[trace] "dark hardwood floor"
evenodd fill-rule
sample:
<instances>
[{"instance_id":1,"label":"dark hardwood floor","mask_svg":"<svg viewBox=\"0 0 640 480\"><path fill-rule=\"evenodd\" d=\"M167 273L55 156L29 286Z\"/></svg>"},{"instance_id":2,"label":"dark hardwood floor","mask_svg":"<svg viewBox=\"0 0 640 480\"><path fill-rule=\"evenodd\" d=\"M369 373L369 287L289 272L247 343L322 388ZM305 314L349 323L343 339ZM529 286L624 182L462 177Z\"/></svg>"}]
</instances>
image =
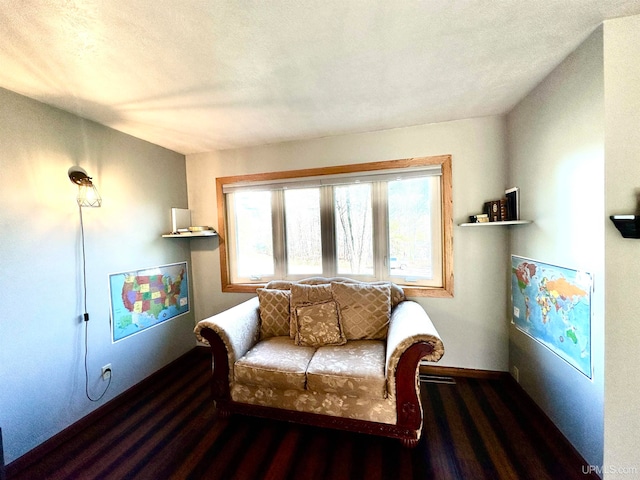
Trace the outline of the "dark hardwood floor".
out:
<instances>
[{"instance_id":1,"label":"dark hardwood floor","mask_svg":"<svg viewBox=\"0 0 640 480\"><path fill-rule=\"evenodd\" d=\"M514 382L507 378L491 379L455 378L455 383L423 383L425 426L422 439L415 449L405 449L395 440L260 419L236 416L219 420L209 398L208 373L210 362L207 349L198 348L120 397L83 428L71 428L41 448L8 466L9 480L76 479L337 479L588 479L581 459L558 431ZM30 465L25 460L44 450L51 450Z\"/></svg>"}]
</instances>

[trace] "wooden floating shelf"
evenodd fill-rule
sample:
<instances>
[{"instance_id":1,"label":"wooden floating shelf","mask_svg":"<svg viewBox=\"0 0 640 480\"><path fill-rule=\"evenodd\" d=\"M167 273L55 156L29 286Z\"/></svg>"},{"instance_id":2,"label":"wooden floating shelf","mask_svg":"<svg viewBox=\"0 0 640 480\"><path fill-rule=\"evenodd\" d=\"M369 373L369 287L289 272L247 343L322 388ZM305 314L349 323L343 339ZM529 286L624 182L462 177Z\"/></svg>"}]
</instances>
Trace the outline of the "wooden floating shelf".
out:
<instances>
[{"instance_id":1,"label":"wooden floating shelf","mask_svg":"<svg viewBox=\"0 0 640 480\"><path fill-rule=\"evenodd\" d=\"M458 226L465 227L479 227L498 226L521 225L530 224L534 222L527 220L513 220L509 221L488 222L468 223L462 223Z\"/></svg>"}]
</instances>

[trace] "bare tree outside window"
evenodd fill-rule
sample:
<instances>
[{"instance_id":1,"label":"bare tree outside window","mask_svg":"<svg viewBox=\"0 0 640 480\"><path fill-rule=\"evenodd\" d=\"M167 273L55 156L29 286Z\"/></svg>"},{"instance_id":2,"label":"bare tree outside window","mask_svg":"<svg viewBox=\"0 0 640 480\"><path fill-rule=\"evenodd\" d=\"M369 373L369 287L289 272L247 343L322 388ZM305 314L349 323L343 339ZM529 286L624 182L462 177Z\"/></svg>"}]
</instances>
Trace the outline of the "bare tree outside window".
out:
<instances>
[{"instance_id":1,"label":"bare tree outside window","mask_svg":"<svg viewBox=\"0 0 640 480\"><path fill-rule=\"evenodd\" d=\"M287 267L288 273L293 275L306 274L322 274L322 252L320 218L320 188L289 189L284 192L285 206L286 244Z\"/></svg>"},{"instance_id":2,"label":"bare tree outside window","mask_svg":"<svg viewBox=\"0 0 640 480\"><path fill-rule=\"evenodd\" d=\"M373 240L371 194L371 184L354 184L356 185L338 186L334 187L334 196L338 269L338 274L373 274Z\"/></svg>"}]
</instances>

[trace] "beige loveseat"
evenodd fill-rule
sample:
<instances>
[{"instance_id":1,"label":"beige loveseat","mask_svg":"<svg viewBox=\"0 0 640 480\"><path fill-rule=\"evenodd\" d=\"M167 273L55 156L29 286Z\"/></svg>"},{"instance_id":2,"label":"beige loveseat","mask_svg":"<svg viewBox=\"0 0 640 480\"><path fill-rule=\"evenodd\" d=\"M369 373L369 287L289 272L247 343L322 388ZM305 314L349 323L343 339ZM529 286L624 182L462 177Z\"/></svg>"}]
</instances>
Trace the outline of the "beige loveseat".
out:
<instances>
[{"instance_id":1,"label":"beige loveseat","mask_svg":"<svg viewBox=\"0 0 640 480\"><path fill-rule=\"evenodd\" d=\"M258 290L258 296L198 323L195 329L197 337L211 346L213 359L212 392L220 413L224 415L234 412L400 438L406 446L414 446L420 438L422 426L422 411L417 370L421 359L437 362L444 353L442 341L425 311L418 303L407 300L401 288L385 282L366 283L340 278L315 277L297 282L275 281Z\"/></svg>"}]
</instances>

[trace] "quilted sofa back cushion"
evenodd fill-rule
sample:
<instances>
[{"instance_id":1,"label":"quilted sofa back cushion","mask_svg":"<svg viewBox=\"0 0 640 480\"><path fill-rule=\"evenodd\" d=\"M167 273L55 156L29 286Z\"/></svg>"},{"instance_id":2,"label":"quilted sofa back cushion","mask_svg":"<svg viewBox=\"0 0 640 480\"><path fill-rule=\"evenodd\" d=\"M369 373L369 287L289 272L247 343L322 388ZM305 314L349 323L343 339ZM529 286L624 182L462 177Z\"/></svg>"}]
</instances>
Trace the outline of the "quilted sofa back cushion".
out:
<instances>
[{"instance_id":1,"label":"quilted sofa back cushion","mask_svg":"<svg viewBox=\"0 0 640 480\"><path fill-rule=\"evenodd\" d=\"M312 277L298 281L275 280L268 283L264 289L269 290L281 290L290 292L289 329L289 334L292 339L296 339L297 327L297 320L295 314L297 306L314 304L334 300L338 303L340 318L340 325L347 340L376 339L385 339L387 334L390 315L391 310L406 298L402 288L390 282L363 282L343 277ZM285 329L280 328L281 334L286 335ZM341 285L336 288L332 285Z\"/></svg>"},{"instance_id":2,"label":"quilted sofa back cushion","mask_svg":"<svg viewBox=\"0 0 640 480\"><path fill-rule=\"evenodd\" d=\"M292 284L301 284L312 285L331 284L332 282L349 283L376 285L382 285L386 284L390 285L391 291L391 308L393 308L406 299L403 289L399 286L393 283L383 281L367 282L363 282L345 277L311 277L296 282L283 280L274 280L268 283L265 288L271 289L290 290Z\"/></svg>"},{"instance_id":3,"label":"quilted sofa back cushion","mask_svg":"<svg viewBox=\"0 0 640 480\"><path fill-rule=\"evenodd\" d=\"M376 285L363 283L345 283L333 282L331 285L332 295L339 307L342 325L347 340L386 340L390 317L391 309L389 284Z\"/></svg>"},{"instance_id":4,"label":"quilted sofa back cushion","mask_svg":"<svg viewBox=\"0 0 640 480\"><path fill-rule=\"evenodd\" d=\"M258 288L257 292L259 299L260 325L260 338L262 339L277 336L289 335L290 325L290 292L285 290Z\"/></svg>"}]
</instances>

